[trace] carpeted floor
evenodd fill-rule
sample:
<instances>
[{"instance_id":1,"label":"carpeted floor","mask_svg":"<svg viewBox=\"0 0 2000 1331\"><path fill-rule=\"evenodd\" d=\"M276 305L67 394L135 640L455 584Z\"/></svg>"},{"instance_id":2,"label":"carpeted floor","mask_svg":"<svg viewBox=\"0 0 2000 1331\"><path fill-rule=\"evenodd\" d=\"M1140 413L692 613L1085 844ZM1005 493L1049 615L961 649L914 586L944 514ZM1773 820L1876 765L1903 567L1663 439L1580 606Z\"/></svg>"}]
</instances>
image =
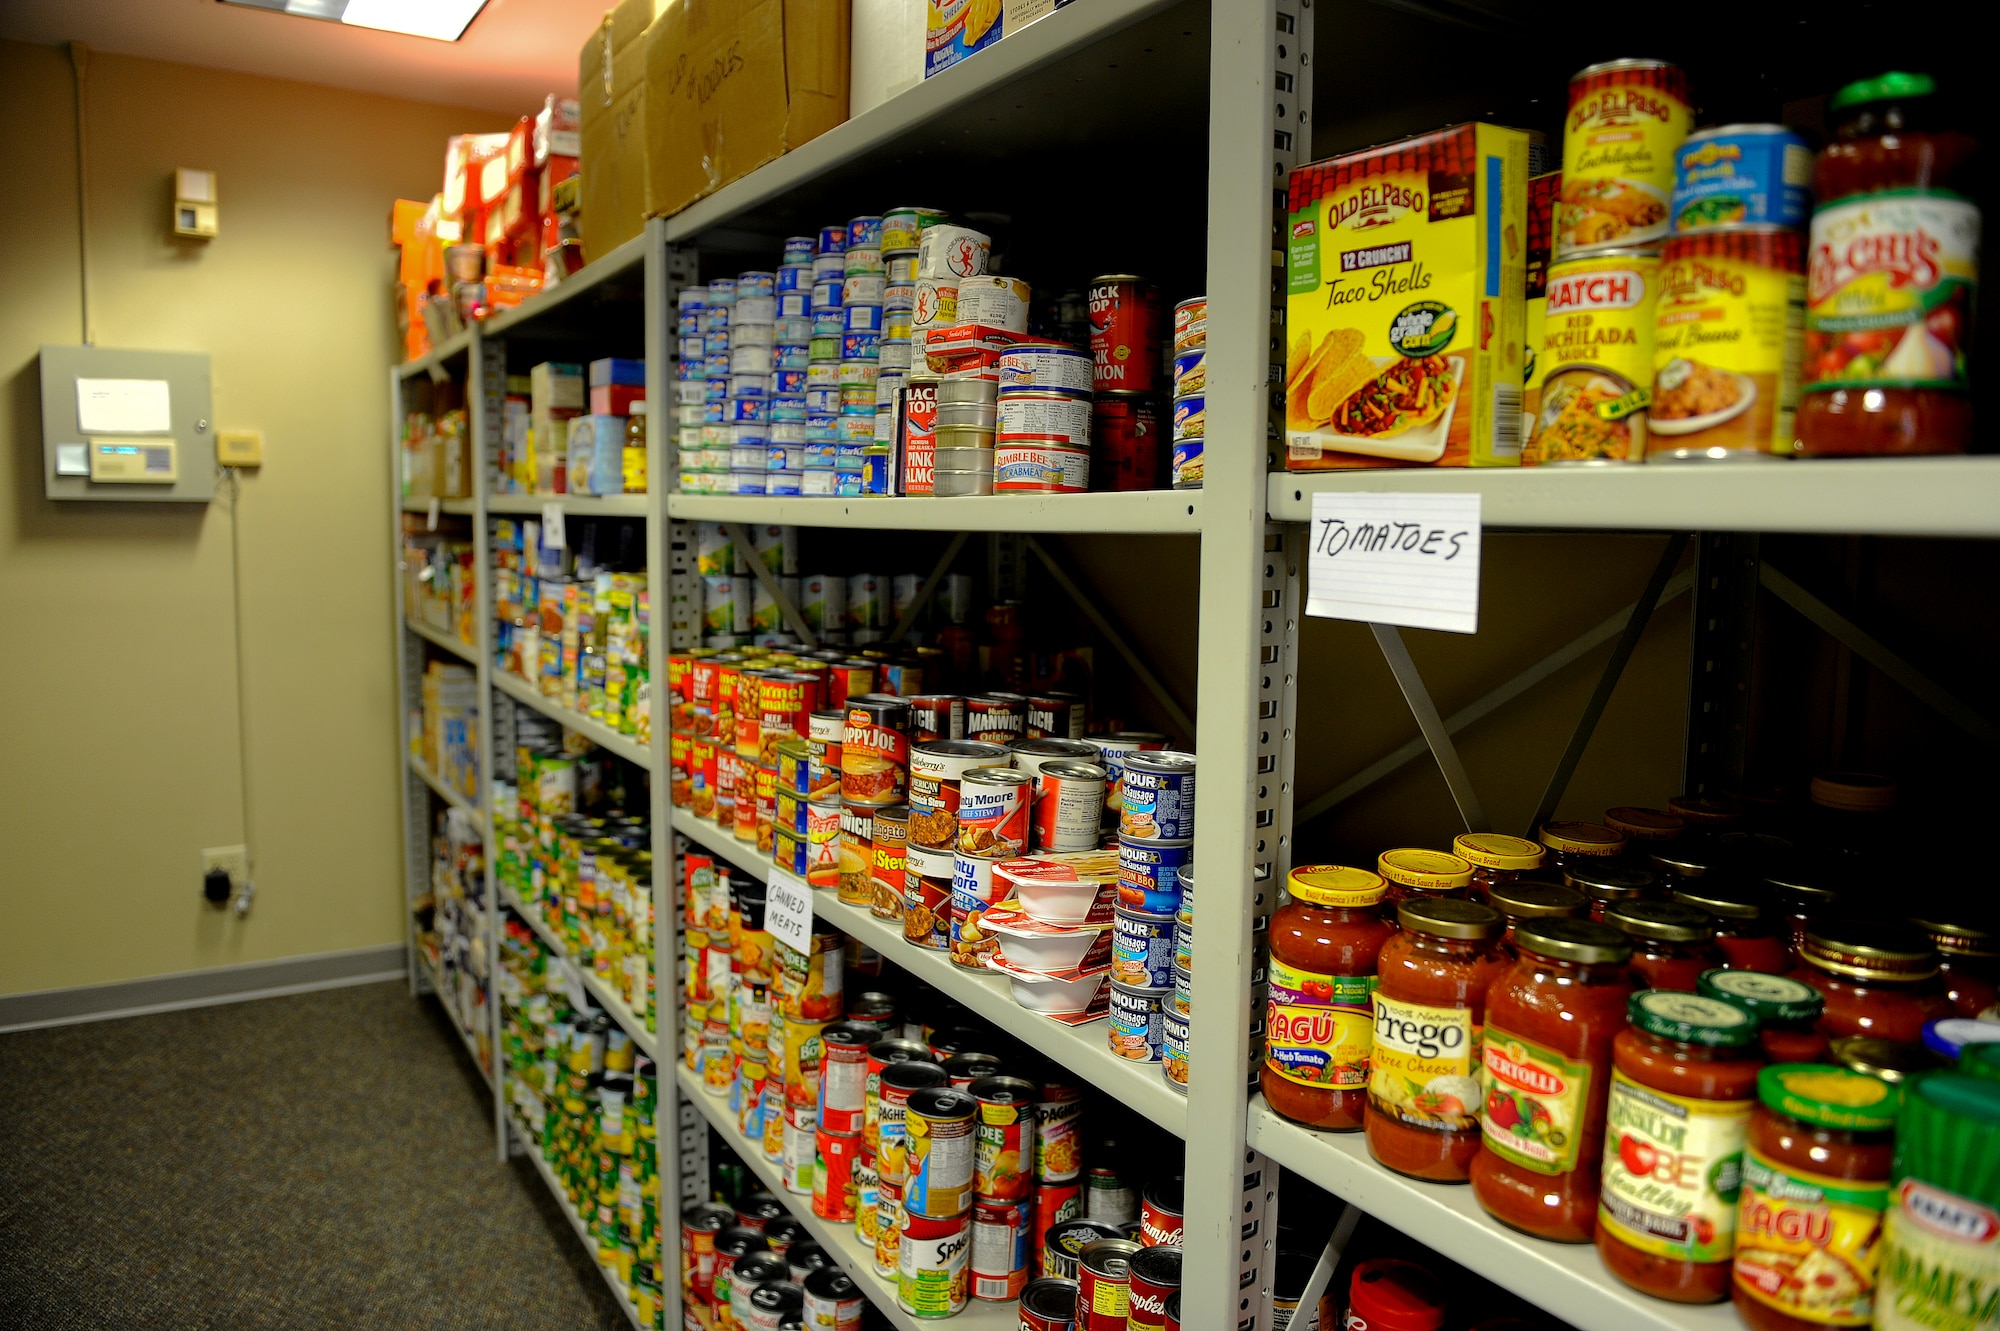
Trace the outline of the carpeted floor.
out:
<instances>
[{"instance_id":1,"label":"carpeted floor","mask_svg":"<svg viewBox=\"0 0 2000 1331\"><path fill-rule=\"evenodd\" d=\"M307 1331L314 1328L394 1328L398 1331L509 1331L513 1328L622 1331L628 1324L531 1164L496 1161L491 1100L437 1005L391 983L0 1036L0 1327L25 1331Z\"/></svg>"}]
</instances>

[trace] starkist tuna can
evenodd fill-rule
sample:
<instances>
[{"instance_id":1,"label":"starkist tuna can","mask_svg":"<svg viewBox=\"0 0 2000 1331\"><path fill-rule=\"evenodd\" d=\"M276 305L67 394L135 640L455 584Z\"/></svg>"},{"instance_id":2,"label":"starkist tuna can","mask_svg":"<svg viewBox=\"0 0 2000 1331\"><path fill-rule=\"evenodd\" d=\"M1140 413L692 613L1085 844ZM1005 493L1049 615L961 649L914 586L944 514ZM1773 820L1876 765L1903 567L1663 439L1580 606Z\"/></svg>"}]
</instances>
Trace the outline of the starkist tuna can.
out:
<instances>
[{"instance_id":1,"label":"starkist tuna can","mask_svg":"<svg viewBox=\"0 0 2000 1331\"><path fill-rule=\"evenodd\" d=\"M1000 353L997 370L1000 393L1026 389L1087 398L1092 391L1092 359L1087 351L1065 346L1033 345L1007 349Z\"/></svg>"}]
</instances>

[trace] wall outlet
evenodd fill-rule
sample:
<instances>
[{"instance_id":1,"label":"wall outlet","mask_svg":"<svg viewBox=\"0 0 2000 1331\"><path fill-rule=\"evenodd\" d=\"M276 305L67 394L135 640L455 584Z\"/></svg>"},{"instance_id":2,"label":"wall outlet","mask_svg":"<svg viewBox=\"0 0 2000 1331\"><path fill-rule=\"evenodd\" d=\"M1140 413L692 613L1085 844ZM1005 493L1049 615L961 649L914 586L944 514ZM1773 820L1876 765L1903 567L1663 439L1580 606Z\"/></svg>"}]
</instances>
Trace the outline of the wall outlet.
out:
<instances>
[{"instance_id":1,"label":"wall outlet","mask_svg":"<svg viewBox=\"0 0 2000 1331\"><path fill-rule=\"evenodd\" d=\"M247 846L242 845L202 849L202 874L207 874L210 870L220 868L229 874L233 889L240 890L249 878Z\"/></svg>"}]
</instances>

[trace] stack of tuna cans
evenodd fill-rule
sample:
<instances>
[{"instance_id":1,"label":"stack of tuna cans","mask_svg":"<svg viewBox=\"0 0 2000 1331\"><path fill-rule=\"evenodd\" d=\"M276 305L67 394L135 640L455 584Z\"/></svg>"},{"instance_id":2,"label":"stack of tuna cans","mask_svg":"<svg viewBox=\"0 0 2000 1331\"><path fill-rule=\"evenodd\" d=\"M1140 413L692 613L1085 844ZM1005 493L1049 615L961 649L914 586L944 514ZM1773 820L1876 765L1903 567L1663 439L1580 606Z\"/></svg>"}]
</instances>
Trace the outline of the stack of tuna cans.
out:
<instances>
[{"instance_id":1,"label":"stack of tuna cans","mask_svg":"<svg viewBox=\"0 0 2000 1331\"><path fill-rule=\"evenodd\" d=\"M805 393L808 470L817 473L810 481L811 493L832 495L838 492L839 446L841 304L844 287L846 226L821 227L815 242L809 297L809 346Z\"/></svg>"},{"instance_id":2,"label":"stack of tuna cans","mask_svg":"<svg viewBox=\"0 0 2000 1331\"><path fill-rule=\"evenodd\" d=\"M1203 295L1177 304L1173 313L1172 487L1179 490L1202 487L1205 429L1205 397L1206 299Z\"/></svg>"},{"instance_id":3,"label":"stack of tuna cans","mask_svg":"<svg viewBox=\"0 0 2000 1331\"><path fill-rule=\"evenodd\" d=\"M882 219L879 215L866 215L849 220L846 230L841 308L839 437L836 458L838 493L846 496L867 493L866 460L876 435L874 422L887 277L881 245Z\"/></svg>"},{"instance_id":4,"label":"stack of tuna cans","mask_svg":"<svg viewBox=\"0 0 2000 1331\"><path fill-rule=\"evenodd\" d=\"M774 276L774 335L768 413L770 442L766 492L777 496L804 494L807 458L805 392L810 336L810 267L814 246L811 238L795 237L785 240L782 264Z\"/></svg>"},{"instance_id":5,"label":"stack of tuna cans","mask_svg":"<svg viewBox=\"0 0 2000 1331\"><path fill-rule=\"evenodd\" d=\"M1181 868L1192 864L1195 804L1195 759L1193 754L1163 750L1121 754L1122 790L1119 826L1119 887L1114 922L1114 957L1110 1001L1109 1044L1114 1053L1137 1062L1161 1062L1165 1056L1165 1019L1174 1013L1174 938L1181 903ZM1185 1023L1181 1024L1181 1062L1185 1061ZM1179 1080L1169 1075L1169 1083L1185 1088L1185 1067Z\"/></svg>"},{"instance_id":6,"label":"stack of tuna cans","mask_svg":"<svg viewBox=\"0 0 2000 1331\"><path fill-rule=\"evenodd\" d=\"M995 441L995 492L1081 493L1089 489L1092 363L1088 353L1078 348L1047 344L1012 348L999 354L998 429Z\"/></svg>"},{"instance_id":7,"label":"stack of tuna cans","mask_svg":"<svg viewBox=\"0 0 2000 1331\"><path fill-rule=\"evenodd\" d=\"M864 493L887 494L894 461L896 396L911 369L916 272L922 231L944 219L941 210L901 206L884 213L879 237L886 277L883 298L878 378L875 399L874 432L864 470Z\"/></svg>"},{"instance_id":8,"label":"stack of tuna cans","mask_svg":"<svg viewBox=\"0 0 2000 1331\"><path fill-rule=\"evenodd\" d=\"M729 484L727 441L710 433L721 428L721 398L717 399L712 423L706 406L705 329L708 290L702 285L682 287L677 297L677 353L673 427L683 493L712 493L724 490Z\"/></svg>"},{"instance_id":9,"label":"stack of tuna cans","mask_svg":"<svg viewBox=\"0 0 2000 1331\"><path fill-rule=\"evenodd\" d=\"M766 477L752 489L746 478L738 480L737 493L798 493L798 476L802 463L802 448L793 452L797 462L788 469L780 465L782 452L772 448L770 388L775 356L775 274L767 270L741 273L736 281L736 301L729 320L729 387L726 411L732 432L732 471L753 472L760 462Z\"/></svg>"},{"instance_id":10,"label":"stack of tuna cans","mask_svg":"<svg viewBox=\"0 0 2000 1331\"><path fill-rule=\"evenodd\" d=\"M936 382L932 493L940 497L991 495L994 491L998 380L971 375L946 377Z\"/></svg>"}]
</instances>

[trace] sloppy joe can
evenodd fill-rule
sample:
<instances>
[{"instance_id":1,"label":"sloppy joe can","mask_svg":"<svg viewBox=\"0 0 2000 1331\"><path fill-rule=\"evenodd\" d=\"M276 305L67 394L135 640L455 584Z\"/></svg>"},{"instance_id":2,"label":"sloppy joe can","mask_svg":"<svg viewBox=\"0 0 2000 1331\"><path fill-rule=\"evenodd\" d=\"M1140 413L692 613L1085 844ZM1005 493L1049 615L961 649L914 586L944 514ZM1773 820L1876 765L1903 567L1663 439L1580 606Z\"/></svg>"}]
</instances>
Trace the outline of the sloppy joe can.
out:
<instances>
[{"instance_id":1,"label":"sloppy joe can","mask_svg":"<svg viewBox=\"0 0 2000 1331\"><path fill-rule=\"evenodd\" d=\"M1081 1252L1092 1244L1107 1239L1117 1239L1117 1230L1110 1225L1078 1218L1060 1222L1045 1229L1041 1250L1042 1269L1046 1275L1072 1280L1079 1279ZM1083 1309L1079 1306L1079 1327Z\"/></svg>"},{"instance_id":2,"label":"sloppy joe can","mask_svg":"<svg viewBox=\"0 0 2000 1331\"><path fill-rule=\"evenodd\" d=\"M1007 767L982 767L969 770L961 777L955 846L959 851L983 857L1004 858L1023 852L1028 846L1031 818L1031 778L1025 773Z\"/></svg>"},{"instance_id":3,"label":"sloppy joe can","mask_svg":"<svg viewBox=\"0 0 2000 1331\"><path fill-rule=\"evenodd\" d=\"M905 913L905 861L907 833L912 810L906 805L875 809L870 850L870 912L878 918L900 921Z\"/></svg>"},{"instance_id":4,"label":"sloppy joe can","mask_svg":"<svg viewBox=\"0 0 2000 1331\"><path fill-rule=\"evenodd\" d=\"M1537 407L1522 454L1523 465L1644 461L1647 445L1647 404L1651 390L1658 250L1610 247L1553 264L1547 273L1542 338L1532 351L1542 381Z\"/></svg>"},{"instance_id":5,"label":"sloppy joe can","mask_svg":"<svg viewBox=\"0 0 2000 1331\"><path fill-rule=\"evenodd\" d=\"M1162 330L1159 290L1142 277L1121 274L1094 278L1089 286L1088 311L1090 344L1093 360L1093 390L1151 392L1159 388L1160 367L1159 344Z\"/></svg>"},{"instance_id":6,"label":"sloppy joe can","mask_svg":"<svg viewBox=\"0 0 2000 1331\"><path fill-rule=\"evenodd\" d=\"M947 1217L925 1217L909 1210L906 1198L899 1248L897 1294L899 1306L920 1319L953 1317L965 1308L969 1292L968 1268L970 1257L969 1217L963 1213Z\"/></svg>"},{"instance_id":7,"label":"sloppy joe can","mask_svg":"<svg viewBox=\"0 0 2000 1331\"><path fill-rule=\"evenodd\" d=\"M1121 903L1115 905L1110 977L1114 982L1138 989L1169 989L1174 985L1173 962L1173 936L1175 917L1172 913L1155 913Z\"/></svg>"},{"instance_id":8,"label":"sloppy joe can","mask_svg":"<svg viewBox=\"0 0 2000 1331\"><path fill-rule=\"evenodd\" d=\"M954 870L950 927L950 956L953 963L968 969L984 970L988 956L997 951L997 940L982 928L983 914L994 904L995 884L993 869L996 858L960 850L954 853Z\"/></svg>"},{"instance_id":9,"label":"sloppy joe can","mask_svg":"<svg viewBox=\"0 0 2000 1331\"><path fill-rule=\"evenodd\" d=\"M865 694L849 699L843 737L841 798L848 804L884 806L905 802L907 795L908 735L909 706L904 699L889 694Z\"/></svg>"},{"instance_id":10,"label":"sloppy joe can","mask_svg":"<svg viewBox=\"0 0 2000 1331\"><path fill-rule=\"evenodd\" d=\"M873 900L872 869L873 807L843 804L841 815L841 829L838 856L837 897L842 904L868 906Z\"/></svg>"},{"instance_id":11,"label":"sloppy joe can","mask_svg":"<svg viewBox=\"0 0 2000 1331\"><path fill-rule=\"evenodd\" d=\"M1195 786L1195 758L1193 754L1165 751L1154 753L1135 753L1124 759L1119 828L1121 838L1168 843L1192 841L1194 833Z\"/></svg>"},{"instance_id":12,"label":"sloppy joe can","mask_svg":"<svg viewBox=\"0 0 2000 1331\"><path fill-rule=\"evenodd\" d=\"M908 845L905 852L905 894L904 941L943 952L949 950L954 853Z\"/></svg>"},{"instance_id":13,"label":"sloppy joe can","mask_svg":"<svg viewBox=\"0 0 2000 1331\"><path fill-rule=\"evenodd\" d=\"M1790 129L1778 124L1734 124L1702 129L1689 134L1675 155L1675 177L1671 208L1674 231L1679 234L1739 226L1805 227L1811 212L1814 156L1804 139Z\"/></svg>"},{"instance_id":14,"label":"sloppy joe can","mask_svg":"<svg viewBox=\"0 0 2000 1331\"><path fill-rule=\"evenodd\" d=\"M1033 1201L1026 1199L1007 1201L982 1198L975 1201L971 1224L970 1293L973 1298L996 1301L1017 1299L1028 1281L1028 1249L1032 1224Z\"/></svg>"},{"instance_id":15,"label":"sloppy joe can","mask_svg":"<svg viewBox=\"0 0 2000 1331\"><path fill-rule=\"evenodd\" d=\"M841 1136L821 1130L816 1134L814 1170L812 1185L812 1210L815 1215L838 1222L853 1222L857 1195L853 1169L859 1157L860 1141L858 1135Z\"/></svg>"},{"instance_id":16,"label":"sloppy joe can","mask_svg":"<svg viewBox=\"0 0 2000 1331\"><path fill-rule=\"evenodd\" d=\"M1796 230L1749 228L1676 235L1663 248L1655 313L1654 371L1649 412L1650 454L1668 460L1711 458L1719 454L1791 456L1796 450L1794 428L1805 323L1805 243Z\"/></svg>"},{"instance_id":17,"label":"sloppy joe can","mask_svg":"<svg viewBox=\"0 0 2000 1331\"><path fill-rule=\"evenodd\" d=\"M975 1081L966 1089L977 1104L974 1157L974 1190L980 1199L1007 1202L1028 1202L1032 1196L1032 1171L1035 1154L1037 1104L1041 1093L1033 1083L1011 1076L988 1076Z\"/></svg>"},{"instance_id":18,"label":"sloppy joe can","mask_svg":"<svg viewBox=\"0 0 2000 1331\"><path fill-rule=\"evenodd\" d=\"M1106 771L1100 764L1081 761L1058 761L1043 764L1039 774L1039 790L1035 796L1033 815L1033 839L1036 850L1061 853L1094 849L1099 838L1104 789L1108 779Z\"/></svg>"},{"instance_id":19,"label":"sloppy joe can","mask_svg":"<svg viewBox=\"0 0 2000 1331\"><path fill-rule=\"evenodd\" d=\"M1138 1251L1130 1255L1128 1264L1129 1286L1128 1328L1132 1331L1164 1331L1167 1298L1178 1290L1181 1284L1182 1250L1177 1246L1141 1246Z\"/></svg>"},{"instance_id":20,"label":"sloppy joe can","mask_svg":"<svg viewBox=\"0 0 2000 1331\"><path fill-rule=\"evenodd\" d=\"M1108 1044L1113 1053L1132 1062L1157 1062L1162 1058L1163 1020L1171 990L1164 988L1141 989L1123 985L1114 980L1111 985L1108 1013Z\"/></svg>"},{"instance_id":21,"label":"sloppy joe can","mask_svg":"<svg viewBox=\"0 0 2000 1331\"><path fill-rule=\"evenodd\" d=\"M1148 490L1159 487L1161 457L1167 437L1161 426L1159 402L1153 395L1137 393L1098 393L1092 400L1092 434L1096 482L1100 490L1120 492Z\"/></svg>"},{"instance_id":22,"label":"sloppy joe can","mask_svg":"<svg viewBox=\"0 0 2000 1331\"><path fill-rule=\"evenodd\" d=\"M1555 240L1555 257L1559 261L1581 251L1608 246L1628 246L1661 241L1671 229L1676 154L1691 128L1688 81L1678 67L1659 60L1621 59L1590 65L1571 78L1564 129L1562 183Z\"/></svg>"},{"instance_id":23,"label":"sloppy joe can","mask_svg":"<svg viewBox=\"0 0 2000 1331\"><path fill-rule=\"evenodd\" d=\"M894 1280L898 1273L900 1241L904 1220L900 1187L884 1181L878 1183L878 1201L874 1248L874 1268L879 1276Z\"/></svg>"},{"instance_id":24,"label":"sloppy joe can","mask_svg":"<svg viewBox=\"0 0 2000 1331\"><path fill-rule=\"evenodd\" d=\"M997 368L999 388L1002 394L1024 389L1061 393L1077 397L1088 397L1092 389L1092 360L1089 352L1072 347L1042 344L1007 349L1000 353Z\"/></svg>"},{"instance_id":25,"label":"sloppy joe can","mask_svg":"<svg viewBox=\"0 0 2000 1331\"><path fill-rule=\"evenodd\" d=\"M1140 1218L1142 1243L1148 1246L1181 1246L1184 1222L1184 1183L1178 1176L1160 1180L1146 1187L1142 1193Z\"/></svg>"},{"instance_id":26,"label":"sloppy joe can","mask_svg":"<svg viewBox=\"0 0 2000 1331\"><path fill-rule=\"evenodd\" d=\"M966 718L966 738L1000 744L1022 737L1025 731L1027 700L1023 695L995 693L969 695L965 700Z\"/></svg>"},{"instance_id":27,"label":"sloppy joe can","mask_svg":"<svg viewBox=\"0 0 2000 1331\"><path fill-rule=\"evenodd\" d=\"M813 801L808 804L807 859L805 879L812 888L838 888L840 823L843 806L837 801Z\"/></svg>"},{"instance_id":28,"label":"sloppy joe can","mask_svg":"<svg viewBox=\"0 0 2000 1331\"><path fill-rule=\"evenodd\" d=\"M945 1218L964 1215L973 1201L974 1125L976 1102L968 1093L945 1086L911 1092L905 1110L907 1177L903 1187L903 1207L913 1217Z\"/></svg>"},{"instance_id":29,"label":"sloppy joe can","mask_svg":"<svg viewBox=\"0 0 2000 1331\"><path fill-rule=\"evenodd\" d=\"M886 1064L879 1078L875 1162L880 1183L901 1189L908 1179L907 1107L911 1096L919 1092L948 1085L948 1076L940 1065L925 1058L913 1058Z\"/></svg>"},{"instance_id":30,"label":"sloppy joe can","mask_svg":"<svg viewBox=\"0 0 2000 1331\"><path fill-rule=\"evenodd\" d=\"M864 1298L851 1276L836 1267L828 1267L812 1272L803 1281L803 1321L806 1331L861 1331Z\"/></svg>"},{"instance_id":31,"label":"sloppy joe can","mask_svg":"<svg viewBox=\"0 0 2000 1331\"><path fill-rule=\"evenodd\" d=\"M1077 1313L1078 1287L1076 1281L1052 1276L1043 1276L1030 1281L1021 1292L1018 1312L1020 1324L1019 1331L1077 1331Z\"/></svg>"},{"instance_id":32,"label":"sloppy joe can","mask_svg":"<svg viewBox=\"0 0 2000 1331\"><path fill-rule=\"evenodd\" d=\"M1054 739L1083 740L1087 724L1087 709L1083 697L1072 693L1051 691L1028 696L1024 737L1031 739ZM1091 753L1080 753L1075 756L1088 760L1095 760L1094 745Z\"/></svg>"},{"instance_id":33,"label":"sloppy joe can","mask_svg":"<svg viewBox=\"0 0 2000 1331\"><path fill-rule=\"evenodd\" d=\"M912 744L962 740L965 736L965 699L962 695L939 693L920 693L906 698L910 708L910 737Z\"/></svg>"}]
</instances>

